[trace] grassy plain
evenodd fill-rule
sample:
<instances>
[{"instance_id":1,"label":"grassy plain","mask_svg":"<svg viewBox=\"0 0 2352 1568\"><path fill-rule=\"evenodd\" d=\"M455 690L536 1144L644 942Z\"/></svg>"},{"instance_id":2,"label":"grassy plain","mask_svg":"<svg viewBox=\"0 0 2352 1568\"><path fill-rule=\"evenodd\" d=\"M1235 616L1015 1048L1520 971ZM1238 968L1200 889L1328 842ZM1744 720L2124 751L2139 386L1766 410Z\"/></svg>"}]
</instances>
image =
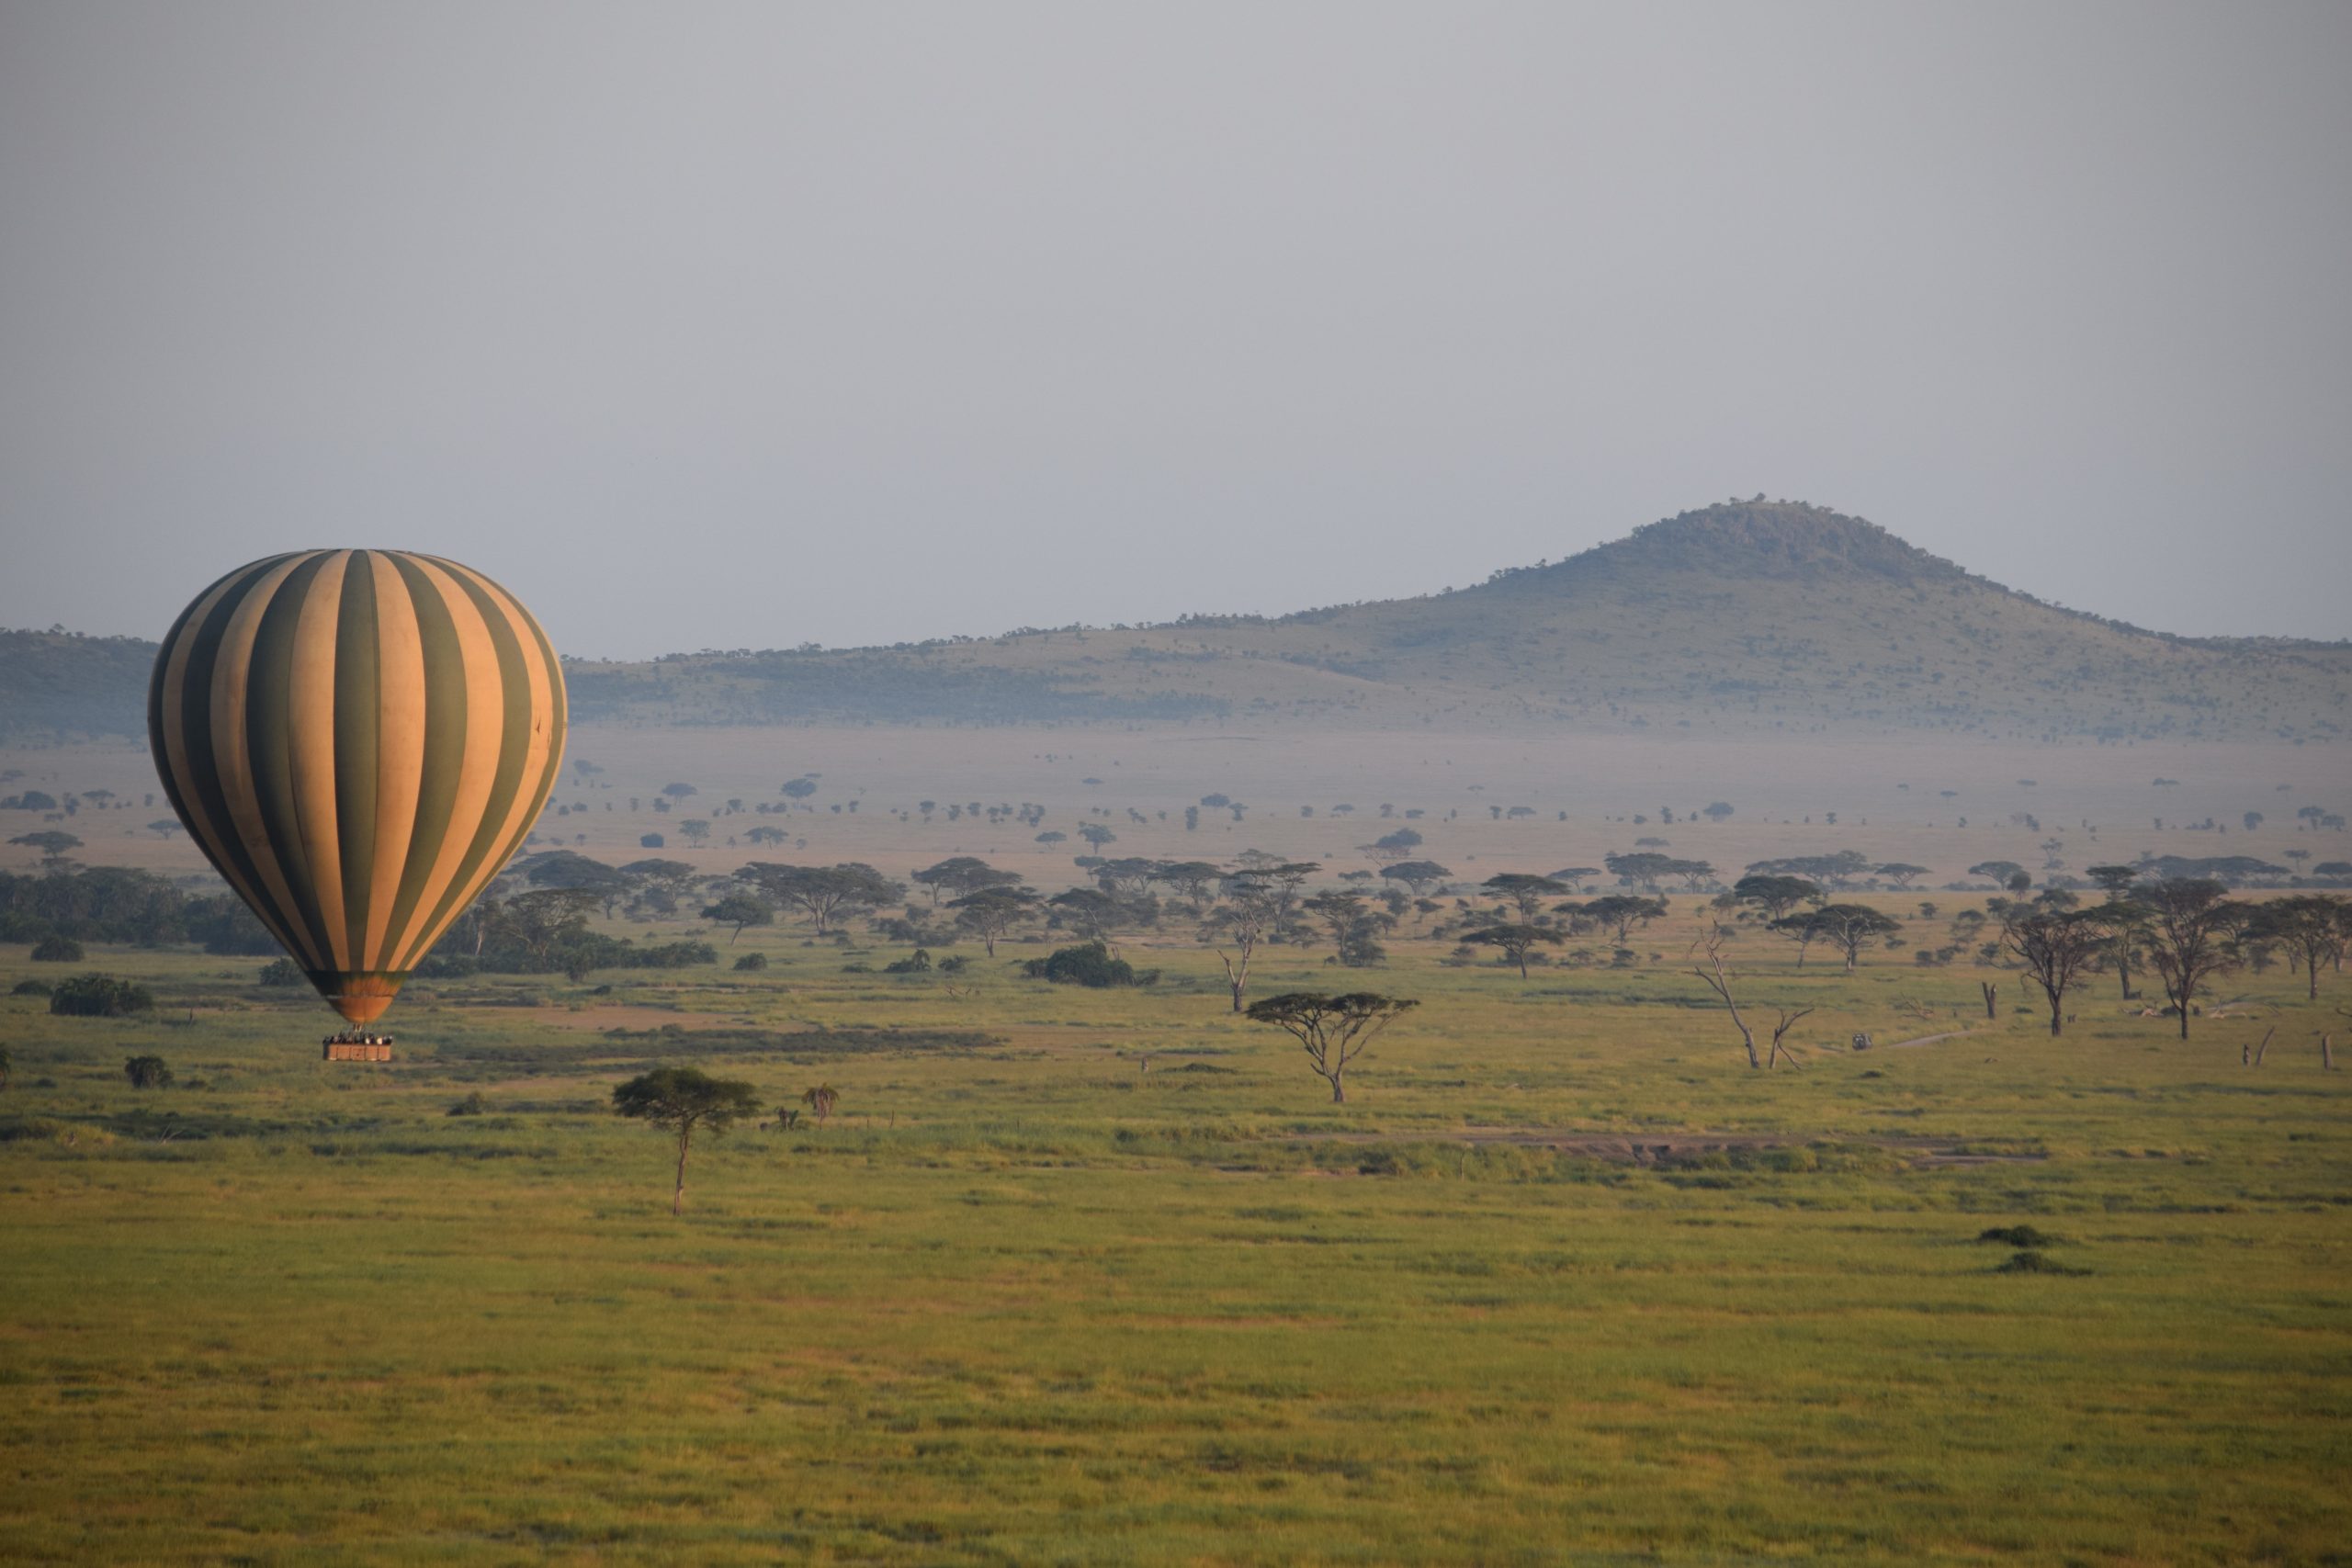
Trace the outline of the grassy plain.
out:
<instances>
[{"instance_id":1,"label":"grassy plain","mask_svg":"<svg viewBox=\"0 0 2352 1568\"><path fill-rule=\"evenodd\" d=\"M2352 1074L2321 1072L2313 1043L2344 982L2311 1008L2284 970L2232 982L2246 998L2182 1043L2097 981L2055 1042L2008 976L1878 954L1852 977L1751 936L1737 950L1754 1001L1812 1004L1801 1067L1758 1074L1675 956L1690 937L1681 913L1633 969L1446 967L1440 945L1398 942L1374 983L1425 1004L1376 1044L1337 1107L1283 1036L1234 1020L1198 949L1128 947L1165 976L1151 989L1083 992L1014 978L1017 946L956 976L843 974L896 954L808 945L796 928L745 932L770 968L417 985L392 1015L401 1059L382 1068L318 1062L322 1008L253 983L260 962L96 949L87 966L148 982L164 1005L140 1021L51 1019L31 999L0 998L16 1077L1 1099L1 1557L47 1562L2309 1562L2346 1560L2352 1388ZM610 1085L651 1061L693 1062L786 1102L820 1080L842 1095L831 1126L740 1131L695 1149L685 1215L672 1219L662 1137L606 1113ZM2054 1273L2007 1273L1980 1230L2025 1222L2053 1235ZM1338 978L1312 954L1274 953L1257 994ZM181 1083L134 1092L120 1061L152 1051ZM6 952L0 984L57 971ZM2265 1065L2241 1066L2241 1045L2277 1027ZM1978 978L2000 979L2000 1018L1984 1020Z\"/></svg>"}]
</instances>

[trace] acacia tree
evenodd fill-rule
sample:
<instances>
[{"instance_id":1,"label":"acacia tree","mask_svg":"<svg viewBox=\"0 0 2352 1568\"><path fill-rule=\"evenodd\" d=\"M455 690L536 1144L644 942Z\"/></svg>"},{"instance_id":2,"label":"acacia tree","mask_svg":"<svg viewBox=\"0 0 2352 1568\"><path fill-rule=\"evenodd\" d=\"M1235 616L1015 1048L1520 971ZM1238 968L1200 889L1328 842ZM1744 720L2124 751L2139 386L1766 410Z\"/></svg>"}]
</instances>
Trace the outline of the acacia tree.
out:
<instances>
[{"instance_id":1,"label":"acacia tree","mask_svg":"<svg viewBox=\"0 0 2352 1568\"><path fill-rule=\"evenodd\" d=\"M2050 1008L2050 1032L2054 1038L2061 1034L2064 1019L2063 998L2078 977L2094 971L2110 939L2098 911L2034 910L2020 907L2012 909L2004 919L2002 945L2021 963L2030 977L2044 990Z\"/></svg>"},{"instance_id":2,"label":"acacia tree","mask_svg":"<svg viewBox=\"0 0 2352 1568\"><path fill-rule=\"evenodd\" d=\"M773 907L756 894L745 891L730 893L701 910L701 917L715 923L731 925L730 946L740 938L741 931L748 926L766 926L772 923L775 912Z\"/></svg>"},{"instance_id":3,"label":"acacia tree","mask_svg":"<svg viewBox=\"0 0 2352 1568\"><path fill-rule=\"evenodd\" d=\"M1732 934L1718 921L1711 921L1710 928L1693 945L1692 952L1702 955L1692 971L1724 1003L1730 1017L1741 1035L1751 1070L1770 1070L1785 1053L1795 1066L1798 1058L1783 1042L1789 1031L1813 1010L1809 1008L1794 1010L1776 1009L1777 1021L1772 1032L1769 1055L1759 1055L1754 1031L1740 1010L1733 990L1733 977L1724 961L1723 951Z\"/></svg>"},{"instance_id":4,"label":"acacia tree","mask_svg":"<svg viewBox=\"0 0 2352 1568\"><path fill-rule=\"evenodd\" d=\"M1243 872L1227 880L1227 897L1201 929L1201 941L1218 944L1216 949L1225 970L1233 1012L1242 1013L1250 964L1256 947L1276 928L1283 915L1283 902L1281 889L1255 874Z\"/></svg>"},{"instance_id":5,"label":"acacia tree","mask_svg":"<svg viewBox=\"0 0 2352 1568\"><path fill-rule=\"evenodd\" d=\"M1668 915L1669 906L1665 898L1646 898L1634 895L1607 895L1582 905L1567 904L1560 906L1557 912L1589 921L1599 928L1611 931L1617 947L1628 946L1633 930Z\"/></svg>"},{"instance_id":6,"label":"acacia tree","mask_svg":"<svg viewBox=\"0 0 2352 1568\"><path fill-rule=\"evenodd\" d=\"M2307 894L2274 899L2257 906L2250 924L2251 932L2265 940L2281 942L2299 953L2307 976L2307 998L2316 1000L2318 969L2332 957L2339 962L2352 933L2352 903L2325 894Z\"/></svg>"},{"instance_id":7,"label":"acacia tree","mask_svg":"<svg viewBox=\"0 0 2352 1568\"><path fill-rule=\"evenodd\" d=\"M606 918L610 918L616 907L634 890L637 880L629 874L574 851L559 850L531 860L524 878L533 886L577 889L595 893Z\"/></svg>"},{"instance_id":8,"label":"acacia tree","mask_svg":"<svg viewBox=\"0 0 2352 1568\"><path fill-rule=\"evenodd\" d=\"M1297 991L1266 998L1247 1008L1249 1019L1283 1029L1300 1042L1314 1071L1330 1084L1334 1103L1344 1103L1343 1076L1347 1068L1390 1022L1419 1004L1416 999L1391 998L1367 992L1333 995Z\"/></svg>"},{"instance_id":9,"label":"acacia tree","mask_svg":"<svg viewBox=\"0 0 2352 1568\"><path fill-rule=\"evenodd\" d=\"M1544 901L1569 891L1563 884L1548 876L1526 874L1501 874L1486 879L1481 886L1498 897L1515 906L1522 921L1532 921Z\"/></svg>"},{"instance_id":10,"label":"acacia tree","mask_svg":"<svg viewBox=\"0 0 2352 1568\"><path fill-rule=\"evenodd\" d=\"M1803 950L1813 940L1826 941L1843 955L1845 969L1850 973L1857 965L1860 950L1868 941L1900 931L1900 922L1867 906L1852 904L1830 904L1772 922L1772 929L1794 936L1800 942L1800 968L1803 964Z\"/></svg>"},{"instance_id":11,"label":"acacia tree","mask_svg":"<svg viewBox=\"0 0 2352 1568\"><path fill-rule=\"evenodd\" d=\"M1035 916L1039 897L1027 887L989 886L951 901L947 907L956 912L957 925L982 937L989 956L994 957L997 941L1019 924Z\"/></svg>"},{"instance_id":12,"label":"acacia tree","mask_svg":"<svg viewBox=\"0 0 2352 1568\"><path fill-rule=\"evenodd\" d=\"M1396 925L1396 917L1387 910L1369 907L1363 894L1350 890L1320 894L1303 901L1302 909L1323 921L1331 933L1340 964L1351 967L1364 967L1375 965L1386 956L1377 939Z\"/></svg>"},{"instance_id":13,"label":"acacia tree","mask_svg":"<svg viewBox=\"0 0 2352 1568\"><path fill-rule=\"evenodd\" d=\"M716 1079L691 1066L660 1067L619 1085L611 1091L616 1114L643 1121L673 1134L677 1140L676 1179L673 1206L673 1215L681 1213L690 1145L696 1131L707 1130L715 1136L722 1134L736 1122L758 1113L755 1087L746 1081Z\"/></svg>"},{"instance_id":14,"label":"acacia tree","mask_svg":"<svg viewBox=\"0 0 2352 1568\"><path fill-rule=\"evenodd\" d=\"M1193 905L1196 913L1206 903L1211 886L1224 875L1222 869L1210 862L1193 860L1160 863L1157 869L1157 879L1165 883Z\"/></svg>"},{"instance_id":15,"label":"acacia tree","mask_svg":"<svg viewBox=\"0 0 2352 1568\"><path fill-rule=\"evenodd\" d=\"M910 881L930 890L933 904L937 905L943 891L952 893L960 898L988 888L1014 886L1021 881L1016 874L995 869L977 856L954 856L910 874Z\"/></svg>"},{"instance_id":16,"label":"acacia tree","mask_svg":"<svg viewBox=\"0 0 2352 1568\"><path fill-rule=\"evenodd\" d=\"M1738 902L1755 906L1764 913L1768 920L1778 920L1801 904L1822 897L1822 890L1818 884L1803 877L1767 873L1744 875L1733 887L1732 896Z\"/></svg>"},{"instance_id":17,"label":"acacia tree","mask_svg":"<svg viewBox=\"0 0 2352 1568\"><path fill-rule=\"evenodd\" d=\"M752 863L738 873L739 877L754 885L774 900L803 909L813 919L816 936L827 936L835 924L858 913L895 902L904 894L903 885L888 879L873 867L860 863L842 863L831 867L808 867Z\"/></svg>"},{"instance_id":18,"label":"acacia tree","mask_svg":"<svg viewBox=\"0 0 2352 1568\"><path fill-rule=\"evenodd\" d=\"M1655 892L1661 878L1679 874L1676 858L1656 852L1625 852L1604 855L1604 865L1609 872L1626 884L1640 884Z\"/></svg>"},{"instance_id":19,"label":"acacia tree","mask_svg":"<svg viewBox=\"0 0 2352 1568\"><path fill-rule=\"evenodd\" d=\"M1059 918L1092 942L1102 944L1112 955L1117 954L1114 937L1118 929L1132 922L1133 916L1125 901L1098 888L1071 888L1046 900L1047 906L1058 912Z\"/></svg>"},{"instance_id":20,"label":"acacia tree","mask_svg":"<svg viewBox=\"0 0 2352 1568\"><path fill-rule=\"evenodd\" d=\"M1523 923L1504 923L1486 927L1465 934L1464 942L1498 947L1504 961L1516 964L1521 979L1527 978L1529 956L1535 946L1544 943L1555 943L1563 940L1562 933L1554 929Z\"/></svg>"},{"instance_id":21,"label":"acacia tree","mask_svg":"<svg viewBox=\"0 0 2352 1568\"><path fill-rule=\"evenodd\" d=\"M1428 887L1450 879L1453 874L1441 863L1429 860L1404 861L1385 867L1379 874L1383 879L1403 882L1416 897L1423 897Z\"/></svg>"},{"instance_id":22,"label":"acacia tree","mask_svg":"<svg viewBox=\"0 0 2352 1568\"><path fill-rule=\"evenodd\" d=\"M2167 878L2142 886L2137 900L2149 910L2149 955L2162 980L2165 995L2177 1010L2180 1039L2187 1040L2192 998L2211 977L2233 969L2239 961L2236 938L2247 913L2245 906L2228 900L2223 885L2208 879Z\"/></svg>"},{"instance_id":23,"label":"acacia tree","mask_svg":"<svg viewBox=\"0 0 2352 1568\"><path fill-rule=\"evenodd\" d=\"M2139 874L2137 867L2121 864L2104 864L2086 867L2086 874L2108 895L2100 912L2101 922L2108 933L2109 955L2118 971L2121 1000L2130 1001L2138 996L2132 984L2132 976L2146 940L2149 911L2130 896Z\"/></svg>"},{"instance_id":24,"label":"acacia tree","mask_svg":"<svg viewBox=\"0 0 2352 1568\"><path fill-rule=\"evenodd\" d=\"M16 836L7 840L10 844L30 847L39 851L47 862L53 863L61 861L69 851L84 847L84 841L74 834L55 829L46 829Z\"/></svg>"}]
</instances>

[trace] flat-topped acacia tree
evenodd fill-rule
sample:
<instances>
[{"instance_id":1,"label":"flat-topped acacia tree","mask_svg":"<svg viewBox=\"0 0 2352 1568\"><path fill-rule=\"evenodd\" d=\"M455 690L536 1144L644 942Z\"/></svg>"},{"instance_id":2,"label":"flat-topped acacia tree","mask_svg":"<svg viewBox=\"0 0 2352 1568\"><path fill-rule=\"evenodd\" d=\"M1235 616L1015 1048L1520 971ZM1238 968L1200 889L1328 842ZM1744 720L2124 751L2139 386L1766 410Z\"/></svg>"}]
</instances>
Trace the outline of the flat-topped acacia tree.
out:
<instances>
[{"instance_id":1,"label":"flat-topped acacia tree","mask_svg":"<svg viewBox=\"0 0 2352 1568\"><path fill-rule=\"evenodd\" d=\"M1528 963L1532 951L1538 943L1556 943L1563 940L1563 933L1554 929L1523 923L1502 923L1486 927L1465 934L1463 939L1464 942L1498 947L1503 961L1515 964L1522 980L1528 978Z\"/></svg>"},{"instance_id":2,"label":"flat-topped acacia tree","mask_svg":"<svg viewBox=\"0 0 2352 1568\"><path fill-rule=\"evenodd\" d=\"M676 1135L678 1150L673 1214L681 1213L691 1138L700 1129L718 1136L736 1122L755 1115L759 1108L755 1087L746 1081L714 1079L695 1067L660 1067L615 1087L612 1094L616 1114L647 1122Z\"/></svg>"},{"instance_id":3,"label":"flat-topped acacia tree","mask_svg":"<svg viewBox=\"0 0 2352 1568\"><path fill-rule=\"evenodd\" d=\"M1295 991L1270 998L1250 1005L1245 1012L1250 1020L1283 1029L1300 1042L1314 1071L1330 1084L1334 1103L1345 1102L1343 1077L1347 1068L1391 1021L1419 1005L1418 999L1387 997L1367 992L1331 995Z\"/></svg>"}]
</instances>

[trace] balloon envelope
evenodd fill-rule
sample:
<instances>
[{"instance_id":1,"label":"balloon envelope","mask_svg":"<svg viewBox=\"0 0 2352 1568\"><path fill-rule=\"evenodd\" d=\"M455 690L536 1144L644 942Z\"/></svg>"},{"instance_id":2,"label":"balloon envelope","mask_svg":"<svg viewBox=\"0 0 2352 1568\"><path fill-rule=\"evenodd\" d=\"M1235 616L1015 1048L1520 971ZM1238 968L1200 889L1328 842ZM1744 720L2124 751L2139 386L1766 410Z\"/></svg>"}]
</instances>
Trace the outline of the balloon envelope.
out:
<instances>
[{"instance_id":1,"label":"balloon envelope","mask_svg":"<svg viewBox=\"0 0 2352 1568\"><path fill-rule=\"evenodd\" d=\"M164 638L149 689L150 745L172 807L207 856L345 1020L364 1024L384 1012L409 971L507 862L537 819L560 767L567 709L560 663L538 624L512 595L476 571L443 558L396 550L301 551L255 561L219 580L186 609Z\"/></svg>"}]
</instances>

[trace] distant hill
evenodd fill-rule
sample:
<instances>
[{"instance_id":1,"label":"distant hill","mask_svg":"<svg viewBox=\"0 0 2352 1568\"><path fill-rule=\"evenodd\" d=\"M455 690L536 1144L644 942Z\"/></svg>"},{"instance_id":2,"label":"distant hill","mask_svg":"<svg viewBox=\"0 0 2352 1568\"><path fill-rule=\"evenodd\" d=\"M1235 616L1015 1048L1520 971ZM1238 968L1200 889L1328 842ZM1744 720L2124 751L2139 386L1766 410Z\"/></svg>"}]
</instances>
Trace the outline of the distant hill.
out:
<instances>
[{"instance_id":1,"label":"distant hill","mask_svg":"<svg viewBox=\"0 0 2352 1568\"><path fill-rule=\"evenodd\" d=\"M1308 724L1329 727L1476 728L1521 727L1736 734L1920 730L1992 738L2341 741L2352 721L2352 643L2176 637L2064 609L1973 575L1863 520L1804 503L1756 500L1687 512L1561 562L1508 570L1472 589L1267 616L1192 616L1162 626L1073 627L861 649L708 653L567 667L577 720L636 723ZM0 732L67 728L137 732L149 645L28 633L0 633Z\"/></svg>"},{"instance_id":2,"label":"distant hill","mask_svg":"<svg viewBox=\"0 0 2352 1568\"><path fill-rule=\"evenodd\" d=\"M70 734L144 734L147 683L158 644L128 637L91 637L69 632L0 629L0 742Z\"/></svg>"}]
</instances>

